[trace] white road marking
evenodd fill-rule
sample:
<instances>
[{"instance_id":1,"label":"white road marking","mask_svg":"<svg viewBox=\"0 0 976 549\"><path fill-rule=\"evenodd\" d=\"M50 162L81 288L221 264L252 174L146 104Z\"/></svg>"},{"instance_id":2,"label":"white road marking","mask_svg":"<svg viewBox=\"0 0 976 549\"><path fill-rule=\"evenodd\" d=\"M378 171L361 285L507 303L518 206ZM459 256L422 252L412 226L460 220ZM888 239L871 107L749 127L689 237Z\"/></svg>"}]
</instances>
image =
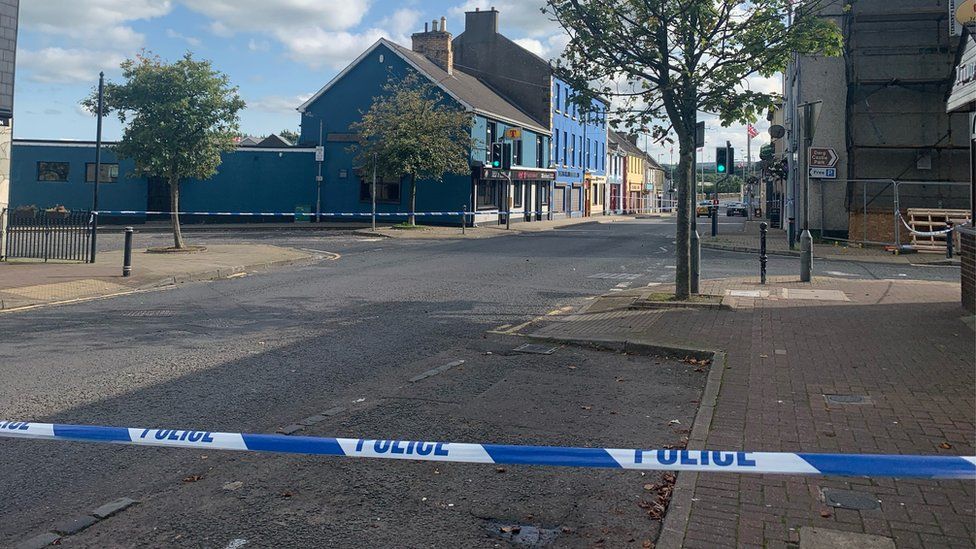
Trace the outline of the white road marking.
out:
<instances>
[{"instance_id":1,"label":"white road marking","mask_svg":"<svg viewBox=\"0 0 976 549\"><path fill-rule=\"evenodd\" d=\"M242 539L238 538L233 540L229 542L225 549L238 549L242 547L248 543L247 539Z\"/></svg>"},{"instance_id":2,"label":"white road marking","mask_svg":"<svg viewBox=\"0 0 976 549\"><path fill-rule=\"evenodd\" d=\"M616 285L617 288L626 288L630 287L632 283L628 282L624 282Z\"/></svg>"},{"instance_id":3,"label":"white road marking","mask_svg":"<svg viewBox=\"0 0 976 549\"><path fill-rule=\"evenodd\" d=\"M853 274L837 271L826 271L825 274L833 276L850 277L857 276Z\"/></svg>"}]
</instances>

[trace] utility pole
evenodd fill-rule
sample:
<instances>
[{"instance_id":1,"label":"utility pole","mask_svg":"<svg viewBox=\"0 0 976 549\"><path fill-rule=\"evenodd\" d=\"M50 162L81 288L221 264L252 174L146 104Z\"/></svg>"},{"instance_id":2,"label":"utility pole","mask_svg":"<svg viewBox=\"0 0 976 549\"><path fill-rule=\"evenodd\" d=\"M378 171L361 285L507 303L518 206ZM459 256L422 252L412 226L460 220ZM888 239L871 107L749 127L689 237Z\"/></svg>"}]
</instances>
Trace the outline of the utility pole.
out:
<instances>
[{"instance_id":1,"label":"utility pole","mask_svg":"<svg viewBox=\"0 0 976 549\"><path fill-rule=\"evenodd\" d=\"M93 222L91 241L91 262L95 263L97 233L98 213L98 194L100 178L103 118L104 82L104 72L100 72L99 78L97 108L97 122L96 141L94 182L92 212L92 224Z\"/></svg>"}]
</instances>

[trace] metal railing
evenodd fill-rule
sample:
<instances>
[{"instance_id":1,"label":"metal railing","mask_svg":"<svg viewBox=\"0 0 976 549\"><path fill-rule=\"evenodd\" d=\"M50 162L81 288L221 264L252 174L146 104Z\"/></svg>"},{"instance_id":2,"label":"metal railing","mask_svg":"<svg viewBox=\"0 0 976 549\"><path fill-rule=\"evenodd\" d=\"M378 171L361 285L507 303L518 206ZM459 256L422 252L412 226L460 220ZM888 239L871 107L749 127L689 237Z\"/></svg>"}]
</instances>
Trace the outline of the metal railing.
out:
<instances>
[{"instance_id":1,"label":"metal railing","mask_svg":"<svg viewBox=\"0 0 976 549\"><path fill-rule=\"evenodd\" d=\"M60 260L86 262L94 262L94 253L91 249L91 239L95 224L93 213L86 211L65 212L36 210L19 210L10 211L4 210L7 220L6 239L3 259L27 259Z\"/></svg>"},{"instance_id":2,"label":"metal railing","mask_svg":"<svg viewBox=\"0 0 976 549\"><path fill-rule=\"evenodd\" d=\"M823 239L850 242L865 245L888 245L900 248L909 236L909 231L902 226L901 217L910 208L954 209L969 203L969 182L921 181L903 181L888 179L860 179L820 182L820 228L825 226L825 216L823 187L843 184L847 185L848 239L827 237ZM815 220L811 220L811 226L815 225Z\"/></svg>"}]
</instances>

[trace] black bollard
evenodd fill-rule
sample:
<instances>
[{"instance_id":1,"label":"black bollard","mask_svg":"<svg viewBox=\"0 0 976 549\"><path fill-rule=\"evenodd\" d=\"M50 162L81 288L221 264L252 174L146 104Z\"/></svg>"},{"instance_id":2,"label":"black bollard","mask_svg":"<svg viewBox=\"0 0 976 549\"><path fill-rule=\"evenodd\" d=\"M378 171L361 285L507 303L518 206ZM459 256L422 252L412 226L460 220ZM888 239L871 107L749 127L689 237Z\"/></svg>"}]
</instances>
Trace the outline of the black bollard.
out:
<instances>
[{"instance_id":1,"label":"black bollard","mask_svg":"<svg viewBox=\"0 0 976 549\"><path fill-rule=\"evenodd\" d=\"M461 221L462 235L464 235L466 230L467 214L467 205L465 204L466 205L462 205L462 214Z\"/></svg>"},{"instance_id":2,"label":"black bollard","mask_svg":"<svg viewBox=\"0 0 976 549\"><path fill-rule=\"evenodd\" d=\"M131 275L132 251L132 247L133 227L126 227L124 230L124 246L123 269L123 277L128 277Z\"/></svg>"},{"instance_id":3,"label":"black bollard","mask_svg":"<svg viewBox=\"0 0 976 549\"><path fill-rule=\"evenodd\" d=\"M716 238L718 231L718 207L717 205L712 209L711 224L711 236Z\"/></svg>"},{"instance_id":4,"label":"black bollard","mask_svg":"<svg viewBox=\"0 0 976 549\"><path fill-rule=\"evenodd\" d=\"M765 221L760 224L760 266L761 284L766 285L766 279L767 261L768 259L766 251L767 235L768 225Z\"/></svg>"},{"instance_id":5,"label":"black bollard","mask_svg":"<svg viewBox=\"0 0 976 549\"><path fill-rule=\"evenodd\" d=\"M947 227L949 231L946 235L946 259L952 259L954 250L953 226L951 221L947 221Z\"/></svg>"}]
</instances>

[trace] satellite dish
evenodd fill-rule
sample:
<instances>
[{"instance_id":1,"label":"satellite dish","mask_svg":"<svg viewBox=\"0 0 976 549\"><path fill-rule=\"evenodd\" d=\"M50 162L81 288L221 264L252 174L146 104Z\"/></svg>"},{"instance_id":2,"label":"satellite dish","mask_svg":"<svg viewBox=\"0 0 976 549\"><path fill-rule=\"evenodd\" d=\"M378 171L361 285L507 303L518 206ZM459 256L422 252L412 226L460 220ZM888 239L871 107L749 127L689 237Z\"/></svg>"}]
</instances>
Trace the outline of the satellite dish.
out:
<instances>
[{"instance_id":1,"label":"satellite dish","mask_svg":"<svg viewBox=\"0 0 976 549\"><path fill-rule=\"evenodd\" d=\"M771 125L768 131L769 135L774 139L778 139L784 137L786 132L785 128L781 125Z\"/></svg>"}]
</instances>

